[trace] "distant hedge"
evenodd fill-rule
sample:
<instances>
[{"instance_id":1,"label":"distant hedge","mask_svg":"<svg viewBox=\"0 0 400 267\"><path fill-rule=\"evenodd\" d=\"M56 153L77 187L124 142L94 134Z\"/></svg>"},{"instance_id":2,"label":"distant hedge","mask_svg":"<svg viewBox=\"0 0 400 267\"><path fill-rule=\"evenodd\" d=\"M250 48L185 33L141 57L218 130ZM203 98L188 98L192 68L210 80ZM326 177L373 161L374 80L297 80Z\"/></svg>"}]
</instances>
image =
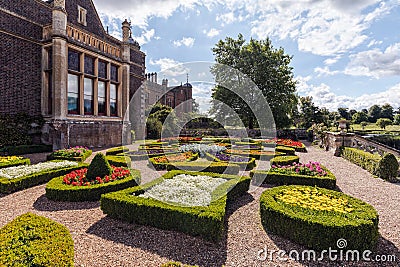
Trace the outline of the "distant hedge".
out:
<instances>
[{"instance_id":1,"label":"distant hedge","mask_svg":"<svg viewBox=\"0 0 400 267\"><path fill-rule=\"evenodd\" d=\"M281 166L290 165L294 163L299 163L299 157L297 156L279 156L275 157L270 160L270 164L273 165L279 165Z\"/></svg>"},{"instance_id":2,"label":"distant hedge","mask_svg":"<svg viewBox=\"0 0 400 267\"><path fill-rule=\"evenodd\" d=\"M235 175L239 173L240 169L239 165L231 163L223 162L209 162L199 161L196 161L192 162L176 162L172 164L167 165L167 171L173 170L177 170L196 171L207 172L231 174Z\"/></svg>"},{"instance_id":3,"label":"distant hedge","mask_svg":"<svg viewBox=\"0 0 400 267\"><path fill-rule=\"evenodd\" d=\"M275 151L278 152L285 153L287 155L295 155L295 149L291 147L278 145L275 147Z\"/></svg>"},{"instance_id":4,"label":"distant hedge","mask_svg":"<svg viewBox=\"0 0 400 267\"><path fill-rule=\"evenodd\" d=\"M383 179L390 180L396 178L399 169L399 165L394 161L397 161L393 155L389 153L385 156L383 158L379 155L374 154L355 148L345 147L341 149L341 156L346 159L355 164L366 170L372 174L377 176Z\"/></svg>"},{"instance_id":5,"label":"distant hedge","mask_svg":"<svg viewBox=\"0 0 400 267\"><path fill-rule=\"evenodd\" d=\"M0 266L37 266L56 267L60 266L67 267L74 267L74 243L68 229L64 226L47 218L30 213L26 213L18 217L0 229Z\"/></svg>"}]
</instances>

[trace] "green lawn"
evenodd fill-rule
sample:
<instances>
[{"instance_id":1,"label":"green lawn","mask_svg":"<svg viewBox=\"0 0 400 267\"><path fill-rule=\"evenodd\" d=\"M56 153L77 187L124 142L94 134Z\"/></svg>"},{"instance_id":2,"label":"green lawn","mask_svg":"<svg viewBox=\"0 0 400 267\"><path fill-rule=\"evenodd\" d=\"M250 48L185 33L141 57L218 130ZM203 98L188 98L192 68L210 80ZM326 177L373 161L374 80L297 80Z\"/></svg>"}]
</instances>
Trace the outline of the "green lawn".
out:
<instances>
[{"instance_id":1,"label":"green lawn","mask_svg":"<svg viewBox=\"0 0 400 267\"><path fill-rule=\"evenodd\" d=\"M354 131L372 131L391 132L400 132L400 125L390 125L385 128L387 129L383 129L378 126L374 123L368 123L368 125L363 129L361 125L359 124L351 124L350 127L349 132ZM331 127L330 130L333 131L339 131L335 128L337 127Z\"/></svg>"}]
</instances>

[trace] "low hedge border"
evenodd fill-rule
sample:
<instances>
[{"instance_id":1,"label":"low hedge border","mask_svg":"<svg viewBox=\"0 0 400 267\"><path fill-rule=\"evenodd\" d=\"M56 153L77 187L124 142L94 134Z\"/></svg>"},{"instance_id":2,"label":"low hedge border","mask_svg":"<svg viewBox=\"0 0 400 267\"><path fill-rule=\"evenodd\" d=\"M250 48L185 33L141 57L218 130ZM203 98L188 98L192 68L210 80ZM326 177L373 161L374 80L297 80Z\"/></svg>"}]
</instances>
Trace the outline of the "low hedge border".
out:
<instances>
[{"instance_id":1,"label":"low hedge border","mask_svg":"<svg viewBox=\"0 0 400 267\"><path fill-rule=\"evenodd\" d=\"M129 148L125 146L120 146L118 147L111 148L107 150L106 151L106 156L116 155L121 153L128 152L129 150Z\"/></svg>"},{"instance_id":2,"label":"low hedge border","mask_svg":"<svg viewBox=\"0 0 400 267\"><path fill-rule=\"evenodd\" d=\"M273 165L279 165L281 166L290 165L294 163L299 163L299 157L295 155L296 156L280 156L274 157L274 158L270 160L270 164Z\"/></svg>"},{"instance_id":3,"label":"low hedge border","mask_svg":"<svg viewBox=\"0 0 400 267\"><path fill-rule=\"evenodd\" d=\"M122 154L117 154L119 155L108 155L106 156L106 160L108 161L110 165L112 165L116 167L131 167L131 158Z\"/></svg>"},{"instance_id":4,"label":"low hedge border","mask_svg":"<svg viewBox=\"0 0 400 267\"><path fill-rule=\"evenodd\" d=\"M275 157L285 155L285 153L277 152L262 151L248 150L239 150L242 152L231 152L223 151L223 153L229 154L255 158L257 160L259 160L261 158L261 154L264 161L265 160L269 160ZM260 152L262 153L260 154L256 152ZM263 153L265 155L262 155Z\"/></svg>"},{"instance_id":5,"label":"low hedge border","mask_svg":"<svg viewBox=\"0 0 400 267\"><path fill-rule=\"evenodd\" d=\"M191 265L183 264L180 262L170 262L172 261L164 263L159 267L200 267L197 265Z\"/></svg>"},{"instance_id":6,"label":"low hedge border","mask_svg":"<svg viewBox=\"0 0 400 267\"><path fill-rule=\"evenodd\" d=\"M6 146L0 149L0 152L9 155L20 155L37 153L52 152L53 150L52 145L21 145L17 146Z\"/></svg>"},{"instance_id":7,"label":"low hedge border","mask_svg":"<svg viewBox=\"0 0 400 267\"><path fill-rule=\"evenodd\" d=\"M133 187L139 185L141 180L140 171L136 170L131 170L131 176L123 179L101 184L92 185L88 186L75 186L64 184L63 181L64 176L57 177L53 179L47 184L46 189L46 197L51 200L58 201L69 201L73 202L88 201L98 201L102 194L121 190L129 187Z\"/></svg>"},{"instance_id":8,"label":"low hedge border","mask_svg":"<svg viewBox=\"0 0 400 267\"><path fill-rule=\"evenodd\" d=\"M329 189L336 189L336 178L327 168L322 166L323 169L327 172L327 176L313 176L294 174L284 174L275 172L271 170L267 171L268 170L255 170L250 172L250 177L258 181L263 181L264 184L287 185L303 185L316 186Z\"/></svg>"},{"instance_id":9,"label":"low hedge border","mask_svg":"<svg viewBox=\"0 0 400 267\"><path fill-rule=\"evenodd\" d=\"M287 155L295 155L295 149L291 147L283 146L279 145L275 147L275 151L278 152L285 153Z\"/></svg>"},{"instance_id":10,"label":"low hedge border","mask_svg":"<svg viewBox=\"0 0 400 267\"><path fill-rule=\"evenodd\" d=\"M134 153L135 151L126 152L121 154L117 154L116 156L125 156L129 157L132 161L147 160L150 158L167 155L176 153L179 151L169 151L167 150L163 152L165 153L152 154L146 153L147 154L135 155Z\"/></svg>"},{"instance_id":11,"label":"low hedge border","mask_svg":"<svg viewBox=\"0 0 400 267\"><path fill-rule=\"evenodd\" d=\"M4 163L0 163L0 168L4 168L16 166L25 165L30 165L30 159L26 158L21 159L15 160L8 162Z\"/></svg>"},{"instance_id":12,"label":"low hedge border","mask_svg":"<svg viewBox=\"0 0 400 267\"><path fill-rule=\"evenodd\" d=\"M103 212L113 218L144 225L148 225L167 230L173 230L180 231L195 236L200 236L207 240L217 242L223 237L226 206L227 201L234 199L248 190L250 182L250 177L245 177L212 173L177 171L172 171L165 174L159 178L145 185L103 195L100 200L101 204L100 206ZM213 191L212 196L212 200L209 206L205 207L196 206L192 207L184 207L165 203L154 199L137 197L146 190L166 179L170 179L179 174L204 175L226 179L229 180Z\"/></svg>"},{"instance_id":13,"label":"low hedge border","mask_svg":"<svg viewBox=\"0 0 400 267\"><path fill-rule=\"evenodd\" d=\"M266 231L285 237L295 242L320 251L332 248L337 248L337 241L342 238L347 241L347 245L346 249L351 250L356 249L359 251L370 250L374 250L379 237L378 228L379 217L374 207L360 200L336 191L322 188L317 188L321 193L337 197L346 198L355 209L349 213L341 213L333 211L323 211L307 209L283 203L276 200L276 195L282 192L282 190L298 187L306 188L307 186L292 185L290 186L281 186L266 190L262 194L260 198L260 212L262 224ZM313 190L314 187L307 187Z\"/></svg>"},{"instance_id":14,"label":"low hedge border","mask_svg":"<svg viewBox=\"0 0 400 267\"><path fill-rule=\"evenodd\" d=\"M171 163L171 162L166 163L160 163L156 162L157 157L152 157L154 158L149 158L149 164L153 165L156 170L163 170L167 169L167 166L172 164ZM189 161L193 161L197 159L198 159L199 155L197 153L193 153L193 155L185 161L187 162ZM171 156L175 155L184 154L182 153L176 153L172 154L168 154ZM172 162L173 163L178 163L176 162Z\"/></svg>"},{"instance_id":15,"label":"low hedge border","mask_svg":"<svg viewBox=\"0 0 400 267\"><path fill-rule=\"evenodd\" d=\"M51 154L47 156L47 159L48 161L53 160L63 160L76 161L81 162L85 161L88 157L92 155L92 150L88 150L80 157L68 157L58 156L54 156Z\"/></svg>"},{"instance_id":16,"label":"low hedge border","mask_svg":"<svg viewBox=\"0 0 400 267\"><path fill-rule=\"evenodd\" d=\"M199 161L195 161L193 162L176 162L172 164L168 164L166 167L167 171L176 170L194 171L203 172L209 172L223 174L227 174L236 175L239 173L240 169L239 165L225 162L215 162Z\"/></svg>"},{"instance_id":17,"label":"low hedge border","mask_svg":"<svg viewBox=\"0 0 400 267\"><path fill-rule=\"evenodd\" d=\"M396 174L398 171L398 164L382 164L383 157L355 148L346 147L342 147L340 153L341 157L342 157L355 164L366 170L372 174L381 178L391 181L395 177L389 177L391 176L396 176L389 173Z\"/></svg>"},{"instance_id":18,"label":"low hedge border","mask_svg":"<svg viewBox=\"0 0 400 267\"><path fill-rule=\"evenodd\" d=\"M284 145L278 145L281 146L295 149L296 152L306 153L307 151L306 147L303 143L301 147L294 146Z\"/></svg>"},{"instance_id":19,"label":"low hedge border","mask_svg":"<svg viewBox=\"0 0 400 267\"><path fill-rule=\"evenodd\" d=\"M17 217L0 229L0 266L57 266L74 267L74 243L68 229L63 225L44 217L36 215L32 213L27 213Z\"/></svg>"},{"instance_id":20,"label":"low hedge border","mask_svg":"<svg viewBox=\"0 0 400 267\"><path fill-rule=\"evenodd\" d=\"M247 158L250 160L246 162L232 162L230 163L234 164L238 165L241 170L245 170L248 171L253 169L256 165L255 158L249 157L244 157L242 158ZM217 162L225 162L229 163L228 161L223 161L219 159L213 155L209 153L206 153L206 159ZM242 156L237 156L240 157Z\"/></svg>"},{"instance_id":21,"label":"low hedge border","mask_svg":"<svg viewBox=\"0 0 400 267\"><path fill-rule=\"evenodd\" d=\"M88 165L89 164L79 163L78 166L69 167L52 170L44 171L21 177L13 179L3 178L5 177L0 177L0 193L11 193L16 191L25 189L41 184L45 183L56 177L65 175L71 171L79 169Z\"/></svg>"},{"instance_id":22,"label":"low hedge border","mask_svg":"<svg viewBox=\"0 0 400 267\"><path fill-rule=\"evenodd\" d=\"M159 147L168 146L169 144L169 142L164 142L164 141L162 142L153 142L141 144L140 143L139 148L141 148L145 149L145 147Z\"/></svg>"}]
</instances>

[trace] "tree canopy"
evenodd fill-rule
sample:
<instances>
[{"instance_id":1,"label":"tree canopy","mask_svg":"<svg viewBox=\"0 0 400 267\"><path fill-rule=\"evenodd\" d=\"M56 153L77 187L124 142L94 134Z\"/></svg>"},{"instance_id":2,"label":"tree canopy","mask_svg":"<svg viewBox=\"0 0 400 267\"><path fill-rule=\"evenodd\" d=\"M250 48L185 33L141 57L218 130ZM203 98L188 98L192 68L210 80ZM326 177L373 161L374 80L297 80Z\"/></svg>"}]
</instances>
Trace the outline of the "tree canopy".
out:
<instances>
[{"instance_id":1,"label":"tree canopy","mask_svg":"<svg viewBox=\"0 0 400 267\"><path fill-rule=\"evenodd\" d=\"M244 74L253 81L267 101L274 117L276 126L280 128L286 127L291 125L291 114L294 107L297 103L297 96L295 93L296 88L292 70L293 68L289 65L292 57L284 53L284 48L275 49L272 45L270 39L262 40L251 39L247 44L240 33L237 40L229 37L224 40L220 40L212 50L217 63L227 65ZM212 98L213 98L211 112L217 118L224 119L232 117L232 111L238 114L240 118L247 127L252 128L258 125L254 112L254 107L249 107L258 96L256 90L250 86L243 85L248 104L228 88L221 86L217 86L213 89ZM237 79L236 74L232 73L231 79ZM222 101L226 106L220 104ZM230 77L226 73L225 77ZM227 109L227 105L231 110Z\"/></svg>"}]
</instances>

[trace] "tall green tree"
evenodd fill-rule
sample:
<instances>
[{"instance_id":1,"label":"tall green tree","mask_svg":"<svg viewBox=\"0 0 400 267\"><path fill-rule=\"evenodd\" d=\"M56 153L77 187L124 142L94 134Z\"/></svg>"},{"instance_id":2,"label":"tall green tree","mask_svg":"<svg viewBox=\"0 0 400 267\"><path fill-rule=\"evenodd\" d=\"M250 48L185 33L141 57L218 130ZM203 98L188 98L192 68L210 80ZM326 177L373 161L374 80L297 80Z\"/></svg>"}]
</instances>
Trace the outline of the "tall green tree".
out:
<instances>
[{"instance_id":1,"label":"tall green tree","mask_svg":"<svg viewBox=\"0 0 400 267\"><path fill-rule=\"evenodd\" d=\"M369 121L373 123L377 123L375 122L380 118L382 109L381 108L379 105L374 105L370 107L368 111Z\"/></svg>"},{"instance_id":2,"label":"tall green tree","mask_svg":"<svg viewBox=\"0 0 400 267\"><path fill-rule=\"evenodd\" d=\"M325 123L323 115L320 110L313 102L313 98L311 96L308 96L304 97L300 97L300 105L299 103L300 109L301 124L300 126L308 129L310 127L315 123Z\"/></svg>"},{"instance_id":3,"label":"tall green tree","mask_svg":"<svg viewBox=\"0 0 400 267\"><path fill-rule=\"evenodd\" d=\"M265 40L258 40L252 39L247 43L240 33L237 40L229 37L224 40L220 40L212 50L217 63L227 65L244 74L254 82L268 102L275 120L275 124L279 128L290 126L291 122L291 114L294 107L297 103L297 99L295 83L293 76L293 68L289 65L292 57L286 54L283 48L278 49L274 48L269 37ZM212 96L213 99L211 112L218 118L223 119L230 116L231 111L219 102L220 101L224 103L237 113L246 126L250 128L257 126L256 118L250 106L258 96L254 89L249 87L245 88L245 94L250 104L248 105L234 93L228 89L221 86L217 86L213 89ZM237 73L228 74L224 73L225 77L233 79L237 78ZM240 85L240 80L236 82Z\"/></svg>"},{"instance_id":4,"label":"tall green tree","mask_svg":"<svg viewBox=\"0 0 400 267\"><path fill-rule=\"evenodd\" d=\"M376 123L376 125L383 129L387 128L386 127L386 126L391 125L392 125L392 121L390 119L384 118L379 118Z\"/></svg>"},{"instance_id":5,"label":"tall green tree","mask_svg":"<svg viewBox=\"0 0 400 267\"><path fill-rule=\"evenodd\" d=\"M393 112L393 107L389 104L387 103L383 105L381 109L381 114L380 118L386 118L392 120L393 120L393 115L394 117Z\"/></svg>"},{"instance_id":6,"label":"tall green tree","mask_svg":"<svg viewBox=\"0 0 400 267\"><path fill-rule=\"evenodd\" d=\"M347 120L349 120L350 119L349 114L348 108L340 107L338 109L338 113L339 113L341 117Z\"/></svg>"},{"instance_id":7,"label":"tall green tree","mask_svg":"<svg viewBox=\"0 0 400 267\"><path fill-rule=\"evenodd\" d=\"M353 123L358 124L359 124L364 121L367 122L368 120L368 115L366 113L362 112L356 112L352 117L352 119Z\"/></svg>"}]
</instances>

